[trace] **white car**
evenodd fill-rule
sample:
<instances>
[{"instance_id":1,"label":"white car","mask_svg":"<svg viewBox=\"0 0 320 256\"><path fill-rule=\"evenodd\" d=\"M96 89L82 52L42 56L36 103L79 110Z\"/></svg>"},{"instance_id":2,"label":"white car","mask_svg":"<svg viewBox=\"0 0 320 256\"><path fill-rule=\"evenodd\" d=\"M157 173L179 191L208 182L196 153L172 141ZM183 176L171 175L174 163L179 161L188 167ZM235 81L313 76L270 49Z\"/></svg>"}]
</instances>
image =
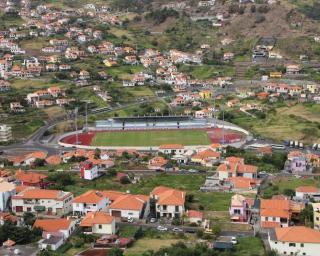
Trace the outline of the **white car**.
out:
<instances>
[{"instance_id":1,"label":"white car","mask_svg":"<svg viewBox=\"0 0 320 256\"><path fill-rule=\"evenodd\" d=\"M158 220L156 218L150 218L150 223L154 223Z\"/></svg>"},{"instance_id":2,"label":"white car","mask_svg":"<svg viewBox=\"0 0 320 256\"><path fill-rule=\"evenodd\" d=\"M134 219L133 218L129 216L127 219L127 220L129 223L133 223L134 221Z\"/></svg>"},{"instance_id":3,"label":"white car","mask_svg":"<svg viewBox=\"0 0 320 256\"><path fill-rule=\"evenodd\" d=\"M168 228L163 226L159 226L158 225L157 230L162 231L167 231L168 229Z\"/></svg>"},{"instance_id":4,"label":"white car","mask_svg":"<svg viewBox=\"0 0 320 256\"><path fill-rule=\"evenodd\" d=\"M236 237L231 237L231 243L235 245L236 244L238 243Z\"/></svg>"}]
</instances>

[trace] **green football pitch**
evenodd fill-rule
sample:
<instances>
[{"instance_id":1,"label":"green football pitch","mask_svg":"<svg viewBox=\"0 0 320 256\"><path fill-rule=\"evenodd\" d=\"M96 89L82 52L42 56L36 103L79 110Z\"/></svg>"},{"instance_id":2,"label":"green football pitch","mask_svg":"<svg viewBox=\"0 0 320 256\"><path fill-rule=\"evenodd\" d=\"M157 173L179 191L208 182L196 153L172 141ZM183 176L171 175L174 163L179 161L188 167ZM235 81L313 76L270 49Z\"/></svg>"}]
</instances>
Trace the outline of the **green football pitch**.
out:
<instances>
[{"instance_id":1,"label":"green football pitch","mask_svg":"<svg viewBox=\"0 0 320 256\"><path fill-rule=\"evenodd\" d=\"M211 142L206 131L204 130L177 130L153 131L150 130L146 131L140 131L106 132L98 132L94 137L91 144L93 146L138 146L142 147L157 146L164 144L172 144L195 145L207 145L211 144Z\"/></svg>"}]
</instances>

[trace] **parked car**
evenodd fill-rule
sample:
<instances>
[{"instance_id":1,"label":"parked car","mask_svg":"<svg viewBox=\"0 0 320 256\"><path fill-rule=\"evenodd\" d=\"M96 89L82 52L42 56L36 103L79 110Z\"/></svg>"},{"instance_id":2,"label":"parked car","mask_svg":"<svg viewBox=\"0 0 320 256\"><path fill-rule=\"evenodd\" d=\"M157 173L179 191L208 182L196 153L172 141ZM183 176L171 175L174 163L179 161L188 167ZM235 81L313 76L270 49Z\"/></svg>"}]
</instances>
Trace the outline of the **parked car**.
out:
<instances>
[{"instance_id":1,"label":"parked car","mask_svg":"<svg viewBox=\"0 0 320 256\"><path fill-rule=\"evenodd\" d=\"M154 223L158 220L156 218L150 218L150 223Z\"/></svg>"},{"instance_id":2,"label":"parked car","mask_svg":"<svg viewBox=\"0 0 320 256\"><path fill-rule=\"evenodd\" d=\"M184 230L180 228L176 227L171 230L174 232L178 232L176 233L180 232L184 232Z\"/></svg>"},{"instance_id":3,"label":"parked car","mask_svg":"<svg viewBox=\"0 0 320 256\"><path fill-rule=\"evenodd\" d=\"M133 217L129 216L127 219L128 224L129 223L133 223L134 221Z\"/></svg>"},{"instance_id":4,"label":"parked car","mask_svg":"<svg viewBox=\"0 0 320 256\"><path fill-rule=\"evenodd\" d=\"M168 231L168 228L163 226L159 226L158 225L157 230L162 231Z\"/></svg>"}]
</instances>

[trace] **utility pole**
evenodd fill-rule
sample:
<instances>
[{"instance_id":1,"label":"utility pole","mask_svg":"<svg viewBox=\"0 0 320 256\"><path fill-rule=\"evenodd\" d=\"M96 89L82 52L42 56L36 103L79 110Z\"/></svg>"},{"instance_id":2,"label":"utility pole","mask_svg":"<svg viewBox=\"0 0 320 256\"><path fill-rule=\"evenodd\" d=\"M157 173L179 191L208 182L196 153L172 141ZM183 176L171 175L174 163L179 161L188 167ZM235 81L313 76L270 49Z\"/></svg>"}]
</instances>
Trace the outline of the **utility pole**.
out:
<instances>
[{"instance_id":1,"label":"utility pole","mask_svg":"<svg viewBox=\"0 0 320 256\"><path fill-rule=\"evenodd\" d=\"M77 119L78 111L78 107L76 107L75 110L75 124L76 138L76 145L80 144L79 143L78 132Z\"/></svg>"}]
</instances>

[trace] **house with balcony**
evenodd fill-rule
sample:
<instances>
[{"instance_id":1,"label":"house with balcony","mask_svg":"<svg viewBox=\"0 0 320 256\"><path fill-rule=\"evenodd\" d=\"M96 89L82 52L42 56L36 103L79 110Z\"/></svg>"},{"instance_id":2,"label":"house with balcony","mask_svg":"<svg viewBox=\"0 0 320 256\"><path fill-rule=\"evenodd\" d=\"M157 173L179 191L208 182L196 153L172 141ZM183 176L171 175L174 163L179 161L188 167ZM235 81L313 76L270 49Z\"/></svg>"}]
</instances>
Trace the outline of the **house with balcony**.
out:
<instances>
[{"instance_id":1,"label":"house with balcony","mask_svg":"<svg viewBox=\"0 0 320 256\"><path fill-rule=\"evenodd\" d=\"M49 215L62 216L67 214L72 211L72 204L73 194L69 192L65 192L60 190L51 190L41 189L33 187L25 187L24 189L12 197L12 212L18 215L22 215L23 213L28 212L36 213L44 215Z\"/></svg>"},{"instance_id":2,"label":"house with balcony","mask_svg":"<svg viewBox=\"0 0 320 256\"><path fill-rule=\"evenodd\" d=\"M83 194L73 199L72 203L72 207L73 215L84 215L88 213L89 212L97 212L102 211L106 212L107 208L110 203L109 199L102 192L94 190L89 190Z\"/></svg>"},{"instance_id":3,"label":"house with balcony","mask_svg":"<svg viewBox=\"0 0 320 256\"><path fill-rule=\"evenodd\" d=\"M94 212L88 212L85 217L84 217L80 223L80 226L83 233L88 234L109 235L114 235L116 232L116 222L114 217L109 215L108 213L102 212L98 212L92 211Z\"/></svg>"},{"instance_id":4,"label":"house with balcony","mask_svg":"<svg viewBox=\"0 0 320 256\"><path fill-rule=\"evenodd\" d=\"M230 218L232 222L249 222L251 218L252 213L251 210L254 203L254 199L250 198L247 198L242 195L238 194L236 194L232 196L231 200L231 204L229 210Z\"/></svg>"},{"instance_id":5,"label":"house with balcony","mask_svg":"<svg viewBox=\"0 0 320 256\"><path fill-rule=\"evenodd\" d=\"M261 227L264 228L287 227L288 227L291 219L290 204L290 200L286 199L261 199L260 204L260 215Z\"/></svg>"},{"instance_id":6,"label":"house with balcony","mask_svg":"<svg viewBox=\"0 0 320 256\"><path fill-rule=\"evenodd\" d=\"M153 189L153 190L150 194L151 199L155 201L156 210L156 214L157 218L181 218L183 215L185 211L185 202L186 192L179 190L178 190L163 186L159 186Z\"/></svg>"}]
</instances>

